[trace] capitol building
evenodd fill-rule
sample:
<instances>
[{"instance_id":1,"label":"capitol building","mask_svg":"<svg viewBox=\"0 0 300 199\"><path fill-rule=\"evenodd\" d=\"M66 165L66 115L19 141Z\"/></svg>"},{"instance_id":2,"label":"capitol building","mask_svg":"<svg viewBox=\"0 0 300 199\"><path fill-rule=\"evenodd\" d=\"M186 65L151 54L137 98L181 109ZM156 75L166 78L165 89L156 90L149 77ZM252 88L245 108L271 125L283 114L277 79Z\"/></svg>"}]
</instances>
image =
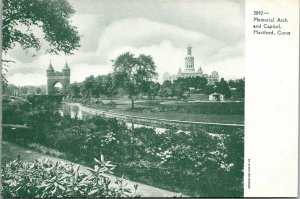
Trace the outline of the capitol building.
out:
<instances>
[{"instance_id":1,"label":"capitol building","mask_svg":"<svg viewBox=\"0 0 300 199\"><path fill-rule=\"evenodd\" d=\"M171 81L175 80L179 78L194 77L198 76L207 78L208 82L209 85L213 85L217 82L219 81L219 76L218 72L214 71L209 75L208 74L204 74L201 67L196 71L194 65L194 58L192 55L192 47L189 45L187 48L187 55L185 58L185 66L183 72L181 69L181 67L180 67L177 75L171 75L167 72L163 74L163 82L168 80Z\"/></svg>"}]
</instances>

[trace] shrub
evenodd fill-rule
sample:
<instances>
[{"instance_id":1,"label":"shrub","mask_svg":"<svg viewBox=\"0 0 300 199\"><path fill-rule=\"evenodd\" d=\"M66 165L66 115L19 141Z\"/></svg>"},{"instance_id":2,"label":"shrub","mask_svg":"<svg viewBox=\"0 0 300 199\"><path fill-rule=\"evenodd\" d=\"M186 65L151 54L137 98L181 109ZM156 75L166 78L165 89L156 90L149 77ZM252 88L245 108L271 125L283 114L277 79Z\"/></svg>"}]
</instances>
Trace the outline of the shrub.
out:
<instances>
[{"instance_id":1,"label":"shrub","mask_svg":"<svg viewBox=\"0 0 300 199\"><path fill-rule=\"evenodd\" d=\"M26 118L26 122L31 129L27 137L21 137L24 134L15 134L14 138L20 137L22 141L27 138L29 142L37 143L65 153L68 159L79 162L84 162L91 166L94 157L98 158L99 152L105 156L109 156L111 161L118 166L114 172L118 175L124 174L132 179L163 188L180 191L195 196L234 196L239 197L243 195L243 144L244 127L207 125L199 126L186 126L188 132L178 131L175 125L163 133L157 133L153 128L139 128L131 129L127 128L125 124L114 119L104 118L98 115L84 121L47 113L38 113ZM209 103L204 110L207 110L210 105L218 106L223 104L217 103ZM177 110L177 106L174 106L174 110Z\"/></svg>"},{"instance_id":2,"label":"shrub","mask_svg":"<svg viewBox=\"0 0 300 199\"><path fill-rule=\"evenodd\" d=\"M107 172L111 174L114 167L109 161L105 162L102 155L100 160L95 159L97 164L94 169L89 169L89 172L81 172L78 166L58 161L59 162L53 162L46 159L39 159L32 162L24 162L19 159L10 162L2 167L2 196L7 197L84 197L118 197L131 196L129 197L137 196L136 192L137 186L136 184L133 192L124 185L124 178L115 180L115 185L112 185L111 181L103 174Z\"/></svg>"}]
</instances>

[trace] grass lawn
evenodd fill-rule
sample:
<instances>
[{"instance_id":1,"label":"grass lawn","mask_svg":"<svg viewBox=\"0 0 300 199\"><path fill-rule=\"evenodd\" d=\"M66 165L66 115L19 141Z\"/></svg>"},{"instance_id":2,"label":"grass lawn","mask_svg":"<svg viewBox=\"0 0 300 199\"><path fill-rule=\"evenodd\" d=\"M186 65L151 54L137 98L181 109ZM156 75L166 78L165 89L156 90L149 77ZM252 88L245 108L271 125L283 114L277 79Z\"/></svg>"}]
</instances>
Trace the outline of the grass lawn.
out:
<instances>
[{"instance_id":1,"label":"grass lawn","mask_svg":"<svg viewBox=\"0 0 300 199\"><path fill-rule=\"evenodd\" d=\"M116 103L116 107L113 109L111 109L111 112L115 112L128 115L133 115L137 116L155 118L173 120L191 121L196 122L220 123L239 124L244 124L244 115L223 115L213 114L187 113L165 112L150 112L132 111L131 108L131 101L129 100L124 99L120 100L112 100ZM138 108L149 107L142 102L146 102L142 100L137 100L135 103L135 108ZM102 101L106 103L110 101ZM172 103L176 103L175 101Z\"/></svg>"},{"instance_id":2,"label":"grass lawn","mask_svg":"<svg viewBox=\"0 0 300 199\"><path fill-rule=\"evenodd\" d=\"M41 155L41 153L36 152L29 149L28 150L10 142L2 141L1 144L2 142L1 156L2 164L4 164L16 159L19 155L21 158L21 160L28 161L32 161L35 159L37 159L43 157L50 159L56 159L52 157L47 155Z\"/></svg>"},{"instance_id":3,"label":"grass lawn","mask_svg":"<svg viewBox=\"0 0 300 199\"><path fill-rule=\"evenodd\" d=\"M180 113L160 112L152 113L134 112L127 110L127 111L115 109L113 111L124 114L130 114L143 117L157 118L162 119L174 120L189 121L198 122L219 123L242 124L244 123L244 116L242 115L226 115L206 114L194 114Z\"/></svg>"}]
</instances>

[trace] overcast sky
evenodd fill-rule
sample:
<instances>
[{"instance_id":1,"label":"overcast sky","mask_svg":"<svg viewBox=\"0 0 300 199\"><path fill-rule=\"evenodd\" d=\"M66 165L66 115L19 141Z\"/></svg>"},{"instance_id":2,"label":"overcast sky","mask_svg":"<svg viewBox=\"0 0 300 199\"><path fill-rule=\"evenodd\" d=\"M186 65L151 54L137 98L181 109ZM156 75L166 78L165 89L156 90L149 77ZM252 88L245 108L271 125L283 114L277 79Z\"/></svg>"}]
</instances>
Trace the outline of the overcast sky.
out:
<instances>
[{"instance_id":1,"label":"overcast sky","mask_svg":"<svg viewBox=\"0 0 300 199\"><path fill-rule=\"evenodd\" d=\"M244 1L223 0L123 0L68 0L77 12L72 18L72 22L78 29L81 36L81 48L71 56L60 55L56 56L44 54L43 48L40 52L31 51L27 52L16 46L3 57L15 60L15 64L11 64L7 77L9 82L18 85L37 85L46 84L46 70L51 60L54 69L61 70L67 60L71 70L71 82L84 80L87 76L105 74L112 72L111 60L124 52L130 51L136 54L144 53L153 57L160 77L165 72L176 74L179 67L184 68L184 58L186 54L186 48L189 44L193 47L192 53L195 58L195 69L202 67L204 72L209 74L214 70L218 71L221 77L227 79L244 77Z\"/></svg>"}]
</instances>

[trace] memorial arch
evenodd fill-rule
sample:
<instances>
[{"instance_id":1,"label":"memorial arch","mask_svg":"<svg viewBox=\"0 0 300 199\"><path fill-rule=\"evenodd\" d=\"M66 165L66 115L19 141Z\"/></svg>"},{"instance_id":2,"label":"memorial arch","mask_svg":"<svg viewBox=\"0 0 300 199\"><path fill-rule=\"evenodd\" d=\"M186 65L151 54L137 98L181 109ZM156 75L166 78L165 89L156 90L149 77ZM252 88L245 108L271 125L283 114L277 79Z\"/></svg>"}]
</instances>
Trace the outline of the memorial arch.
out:
<instances>
[{"instance_id":1,"label":"memorial arch","mask_svg":"<svg viewBox=\"0 0 300 199\"><path fill-rule=\"evenodd\" d=\"M54 70L52 65L51 63L51 61L47 70L47 93L48 95L52 95L56 94L54 87L59 82L62 86L62 94L64 95L66 94L66 90L68 86L70 83L70 69L67 63L65 65L61 72L57 71Z\"/></svg>"}]
</instances>

